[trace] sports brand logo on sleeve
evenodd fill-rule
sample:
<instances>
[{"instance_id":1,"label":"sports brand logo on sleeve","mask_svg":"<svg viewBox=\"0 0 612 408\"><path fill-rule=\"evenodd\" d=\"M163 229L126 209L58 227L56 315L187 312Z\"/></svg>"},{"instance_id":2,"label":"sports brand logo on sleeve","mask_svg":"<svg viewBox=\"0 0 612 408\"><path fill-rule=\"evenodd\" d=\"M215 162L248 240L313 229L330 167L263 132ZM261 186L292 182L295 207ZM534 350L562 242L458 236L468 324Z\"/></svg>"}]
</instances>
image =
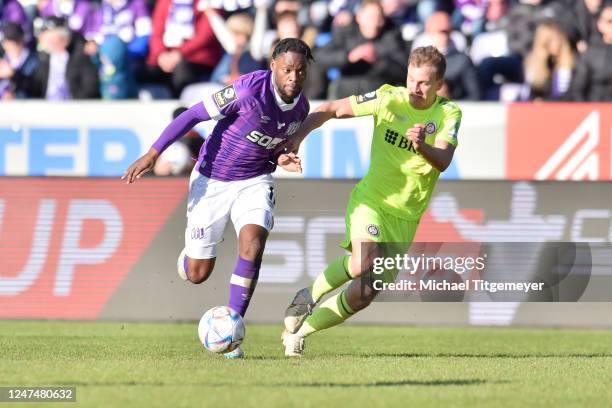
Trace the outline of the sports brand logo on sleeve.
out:
<instances>
[{"instance_id":1,"label":"sports brand logo on sleeve","mask_svg":"<svg viewBox=\"0 0 612 408\"><path fill-rule=\"evenodd\" d=\"M367 102L373 100L375 100L377 97L376 91L372 91L362 95L358 95L356 98L357 105L358 104L359 104Z\"/></svg>"},{"instance_id":2,"label":"sports brand logo on sleeve","mask_svg":"<svg viewBox=\"0 0 612 408\"><path fill-rule=\"evenodd\" d=\"M213 95L214 100L218 108L221 109L228 105L237 99L237 94L235 90L234 85L230 85L215 93Z\"/></svg>"}]
</instances>

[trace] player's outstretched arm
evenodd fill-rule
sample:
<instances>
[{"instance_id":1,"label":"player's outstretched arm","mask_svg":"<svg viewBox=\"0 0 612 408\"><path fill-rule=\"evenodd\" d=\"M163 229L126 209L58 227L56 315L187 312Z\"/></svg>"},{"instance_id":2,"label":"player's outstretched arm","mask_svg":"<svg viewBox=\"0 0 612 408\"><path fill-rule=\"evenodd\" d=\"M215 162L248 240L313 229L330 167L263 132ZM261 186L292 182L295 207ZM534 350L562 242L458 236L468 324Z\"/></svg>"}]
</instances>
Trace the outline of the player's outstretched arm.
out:
<instances>
[{"instance_id":1,"label":"player's outstretched arm","mask_svg":"<svg viewBox=\"0 0 612 408\"><path fill-rule=\"evenodd\" d=\"M430 145L425 142L425 125L421 124L415 124L413 127L407 130L407 138L412 141L413 147L436 169L441 172L445 171L451 163L455 150L455 146L442 139L436 140L435 145Z\"/></svg>"},{"instance_id":2,"label":"player's outstretched arm","mask_svg":"<svg viewBox=\"0 0 612 408\"><path fill-rule=\"evenodd\" d=\"M301 143L309 133L323 125L327 121L334 118L340 119L356 117L355 116L348 97L343 99L327 102L322 104L311 113L308 116L294 135L291 140L290 144L286 145L287 150L296 153L299 149Z\"/></svg>"},{"instance_id":3,"label":"player's outstretched arm","mask_svg":"<svg viewBox=\"0 0 612 408\"><path fill-rule=\"evenodd\" d=\"M158 151L152 146L147 153L146 153L130 165L122 177L122 180L126 180L126 184L130 184L143 176L154 168L156 161L159 155Z\"/></svg>"},{"instance_id":4,"label":"player's outstretched arm","mask_svg":"<svg viewBox=\"0 0 612 408\"><path fill-rule=\"evenodd\" d=\"M164 130L160 136L145 155L144 155L130 165L122 177L126 180L126 184L132 183L154 168L155 163L160 154L169 146L184 135L188 131L194 127L197 123L212 119L205 108L203 103L197 103L175 118Z\"/></svg>"}]
</instances>

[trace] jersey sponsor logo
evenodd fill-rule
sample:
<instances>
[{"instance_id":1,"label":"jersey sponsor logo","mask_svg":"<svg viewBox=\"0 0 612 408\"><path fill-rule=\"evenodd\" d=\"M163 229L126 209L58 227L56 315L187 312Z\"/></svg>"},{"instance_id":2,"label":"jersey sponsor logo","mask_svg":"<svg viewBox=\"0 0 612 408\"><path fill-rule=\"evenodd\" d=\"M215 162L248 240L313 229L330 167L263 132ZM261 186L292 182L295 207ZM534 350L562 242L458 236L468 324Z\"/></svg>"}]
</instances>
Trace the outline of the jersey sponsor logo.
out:
<instances>
[{"instance_id":1,"label":"jersey sponsor logo","mask_svg":"<svg viewBox=\"0 0 612 408\"><path fill-rule=\"evenodd\" d=\"M214 100L218 108L221 109L225 107L237 99L237 94L235 90L234 85L230 85L215 93L213 95Z\"/></svg>"},{"instance_id":2,"label":"jersey sponsor logo","mask_svg":"<svg viewBox=\"0 0 612 408\"><path fill-rule=\"evenodd\" d=\"M271 119L269 116L265 115L261 116L261 118L260 123L265 124L269 123Z\"/></svg>"},{"instance_id":3,"label":"jersey sponsor logo","mask_svg":"<svg viewBox=\"0 0 612 408\"><path fill-rule=\"evenodd\" d=\"M378 226L373 224L369 224L366 228L368 234L369 234L374 237L378 237L380 234L380 230Z\"/></svg>"},{"instance_id":4,"label":"jersey sponsor logo","mask_svg":"<svg viewBox=\"0 0 612 408\"><path fill-rule=\"evenodd\" d=\"M287 128L286 135L288 136L292 135L298 130L300 125L301 125L301 121L296 121L290 123Z\"/></svg>"},{"instance_id":5,"label":"jersey sponsor logo","mask_svg":"<svg viewBox=\"0 0 612 408\"><path fill-rule=\"evenodd\" d=\"M385 135L385 141L390 144L399 148L403 149L408 150L416 154L418 154L413 146L411 141L403 136L400 136L399 133L390 129L387 129Z\"/></svg>"},{"instance_id":6,"label":"jersey sponsor logo","mask_svg":"<svg viewBox=\"0 0 612 408\"><path fill-rule=\"evenodd\" d=\"M373 100L375 100L377 97L376 91L372 91L365 94L359 95L356 97L356 101L358 105L359 104L367 102Z\"/></svg>"},{"instance_id":7,"label":"jersey sponsor logo","mask_svg":"<svg viewBox=\"0 0 612 408\"><path fill-rule=\"evenodd\" d=\"M284 122L277 122L277 129L279 130L283 127L284 127L286 123Z\"/></svg>"},{"instance_id":8,"label":"jersey sponsor logo","mask_svg":"<svg viewBox=\"0 0 612 408\"><path fill-rule=\"evenodd\" d=\"M270 136L264 134L256 130L253 130L246 135L246 139L260 146L264 147L269 150L270 149L274 149L278 144L284 140L283 138L277 138L279 137L274 138Z\"/></svg>"},{"instance_id":9,"label":"jersey sponsor logo","mask_svg":"<svg viewBox=\"0 0 612 408\"><path fill-rule=\"evenodd\" d=\"M429 121L431 122L427 122L425 126L425 130L426 134L430 135L434 134L437 130L437 125L433 122Z\"/></svg>"}]
</instances>

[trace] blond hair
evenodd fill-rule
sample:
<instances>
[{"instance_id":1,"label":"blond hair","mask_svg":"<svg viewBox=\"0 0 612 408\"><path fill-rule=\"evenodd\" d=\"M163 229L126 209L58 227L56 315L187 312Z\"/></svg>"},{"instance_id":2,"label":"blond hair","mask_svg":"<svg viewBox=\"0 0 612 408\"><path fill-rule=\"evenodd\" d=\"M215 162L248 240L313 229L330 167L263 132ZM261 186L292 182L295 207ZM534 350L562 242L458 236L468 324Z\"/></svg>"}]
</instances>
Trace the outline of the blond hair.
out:
<instances>
[{"instance_id":1,"label":"blond hair","mask_svg":"<svg viewBox=\"0 0 612 408\"><path fill-rule=\"evenodd\" d=\"M566 35L555 22L549 21L540 24L536 30L531 51L525 58L524 69L526 77L532 89L540 91L546 91L550 85L553 72L562 69L572 70L574 66L574 55L572 51L570 43ZM551 42L555 40L560 41L560 50L558 55L551 54L549 49Z\"/></svg>"},{"instance_id":2,"label":"blond hair","mask_svg":"<svg viewBox=\"0 0 612 408\"><path fill-rule=\"evenodd\" d=\"M423 65L430 65L436 69L436 78L440 79L444 77L446 69L446 61L444 56L435 46L428 46L424 47L419 47L413 50L409 56L408 65L414 65L415 67L419 67Z\"/></svg>"}]
</instances>

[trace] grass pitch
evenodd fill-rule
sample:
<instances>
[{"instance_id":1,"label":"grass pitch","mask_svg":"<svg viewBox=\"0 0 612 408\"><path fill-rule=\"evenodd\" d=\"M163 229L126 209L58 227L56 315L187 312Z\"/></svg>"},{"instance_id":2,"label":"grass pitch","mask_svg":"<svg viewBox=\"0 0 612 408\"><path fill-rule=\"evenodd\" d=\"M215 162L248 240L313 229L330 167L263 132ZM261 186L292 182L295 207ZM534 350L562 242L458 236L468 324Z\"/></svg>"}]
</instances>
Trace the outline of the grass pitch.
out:
<instances>
[{"instance_id":1,"label":"grass pitch","mask_svg":"<svg viewBox=\"0 0 612 408\"><path fill-rule=\"evenodd\" d=\"M43 386L56 385L77 387L77 403L44 403L44 407L58 406L141 407L163 406L258 407L328 407L487 406L609 406L612 400L612 335L605 331L449 328L444 329L382 326L345 326L317 334L308 339L305 358L284 359L279 340L280 326L248 326L245 347L248 359L228 361L203 349L197 340L197 324L163 324L0 321L0 386Z\"/></svg>"}]
</instances>

